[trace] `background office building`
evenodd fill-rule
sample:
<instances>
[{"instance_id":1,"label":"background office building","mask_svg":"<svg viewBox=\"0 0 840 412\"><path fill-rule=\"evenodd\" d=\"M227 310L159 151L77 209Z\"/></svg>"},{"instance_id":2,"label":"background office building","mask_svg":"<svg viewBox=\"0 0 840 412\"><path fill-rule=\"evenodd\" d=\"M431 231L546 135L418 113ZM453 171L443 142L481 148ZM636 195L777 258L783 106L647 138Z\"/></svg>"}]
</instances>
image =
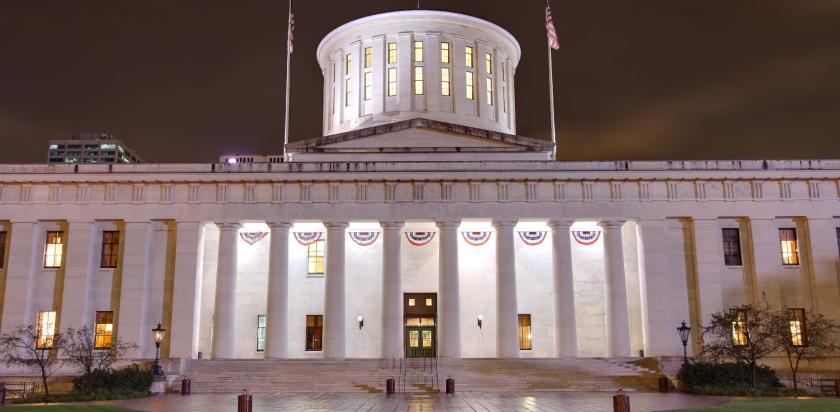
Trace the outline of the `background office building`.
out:
<instances>
[{"instance_id":1,"label":"background office building","mask_svg":"<svg viewBox=\"0 0 840 412\"><path fill-rule=\"evenodd\" d=\"M50 140L49 144L48 163L143 163L142 159L130 148L110 133L84 132L74 134L70 139Z\"/></svg>"}]
</instances>

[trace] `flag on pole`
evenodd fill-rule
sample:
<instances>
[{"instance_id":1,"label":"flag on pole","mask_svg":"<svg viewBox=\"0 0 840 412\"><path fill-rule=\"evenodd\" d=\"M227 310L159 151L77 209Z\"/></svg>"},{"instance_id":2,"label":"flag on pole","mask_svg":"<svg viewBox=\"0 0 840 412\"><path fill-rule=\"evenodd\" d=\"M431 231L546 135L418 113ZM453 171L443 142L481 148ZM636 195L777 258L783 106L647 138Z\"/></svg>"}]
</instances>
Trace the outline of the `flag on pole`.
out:
<instances>
[{"instance_id":1,"label":"flag on pole","mask_svg":"<svg viewBox=\"0 0 840 412\"><path fill-rule=\"evenodd\" d=\"M547 32L548 41L551 49L558 50L559 48L559 40L558 40L554 24L550 7L547 2L545 14L545 21Z\"/></svg>"},{"instance_id":2,"label":"flag on pole","mask_svg":"<svg viewBox=\"0 0 840 412\"><path fill-rule=\"evenodd\" d=\"M294 14L290 11L288 27L288 43L287 47L290 54L293 52L293 43L294 21Z\"/></svg>"}]
</instances>

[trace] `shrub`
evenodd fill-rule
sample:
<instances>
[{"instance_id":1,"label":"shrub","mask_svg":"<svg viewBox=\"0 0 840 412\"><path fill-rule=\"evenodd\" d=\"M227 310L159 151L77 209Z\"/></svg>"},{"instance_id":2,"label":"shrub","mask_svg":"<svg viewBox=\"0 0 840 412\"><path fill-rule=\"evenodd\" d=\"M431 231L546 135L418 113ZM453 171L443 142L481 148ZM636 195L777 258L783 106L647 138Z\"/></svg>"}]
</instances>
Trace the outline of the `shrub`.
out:
<instances>
[{"instance_id":1,"label":"shrub","mask_svg":"<svg viewBox=\"0 0 840 412\"><path fill-rule=\"evenodd\" d=\"M131 366L117 370L94 370L91 374L91 381L93 384L93 392L97 394L115 395L124 394L142 393L147 394L153 381L152 371L142 368L137 364L132 364ZM74 388L74 392L79 393L84 393L87 386L87 381L85 377L78 377L73 380Z\"/></svg>"},{"instance_id":2,"label":"shrub","mask_svg":"<svg viewBox=\"0 0 840 412\"><path fill-rule=\"evenodd\" d=\"M685 392L710 395L765 395L782 394L784 386L780 382L773 369L766 366L758 366L755 371L755 386L752 385L753 375L752 367L745 362L733 363L693 362L682 366L678 377Z\"/></svg>"}]
</instances>

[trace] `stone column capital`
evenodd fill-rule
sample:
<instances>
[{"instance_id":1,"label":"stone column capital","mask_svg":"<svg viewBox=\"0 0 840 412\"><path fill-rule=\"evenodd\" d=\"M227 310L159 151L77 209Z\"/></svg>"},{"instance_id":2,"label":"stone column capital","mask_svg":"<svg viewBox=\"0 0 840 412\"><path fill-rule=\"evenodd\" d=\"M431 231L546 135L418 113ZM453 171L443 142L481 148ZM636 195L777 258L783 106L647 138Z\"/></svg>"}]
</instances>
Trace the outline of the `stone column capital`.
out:
<instances>
[{"instance_id":1,"label":"stone column capital","mask_svg":"<svg viewBox=\"0 0 840 412\"><path fill-rule=\"evenodd\" d=\"M335 221L331 222L325 222L323 223L327 230L336 230L338 229L345 230L349 227L349 223L345 221Z\"/></svg>"},{"instance_id":2,"label":"stone column capital","mask_svg":"<svg viewBox=\"0 0 840 412\"><path fill-rule=\"evenodd\" d=\"M391 230L398 230L404 227L405 223L404 221L394 220L381 220L380 223L382 229Z\"/></svg>"},{"instance_id":3,"label":"stone column capital","mask_svg":"<svg viewBox=\"0 0 840 412\"><path fill-rule=\"evenodd\" d=\"M510 230L512 231L518 222L519 221L513 220L494 220L493 222L493 226L497 231L502 230Z\"/></svg>"},{"instance_id":4,"label":"stone column capital","mask_svg":"<svg viewBox=\"0 0 840 412\"><path fill-rule=\"evenodd\" d=\"M287 221L270 221L265 223L267 224L267 225L272 231L277 230L284 230L288 231L292 227L292 223Z\"/></svg>"},{"instance_id":5,"label":"stone column capital","mask_svg":"<svg viewBox=\"0 0 840 412\"><path fill-rule=\"evenodd\" d=\"M440 220L435 223L437 227L441 230L457 230L461 223L461 221L460 220L456 220L452 219L454 220Z\"/></svg>"},{"instance_id":6,"label":"stone column capital","mask_svg":"<svg viewBox=\"0 0 840 412\"><path fill-rule=\"evenodd\" d=\"M559 218L557 219L552 219L548 221L548 226L553 229L564 229L568 230L573 225L575 221L574 219L569 219Z\"/></svg>"},{"instance_id":7,"label":"stone column capital","mask_svg":"<svg viewBox=\"0 0 840 412\"><path fill-rule=\"evenodd\" d=\"M237 221L225 221L223 222L215 222L220 231L237 231L241 228L242 224Z\"/></svg>"},{"instance_id":8,"label":"stone column capital","mask_svg":"<svg viewBox=\"0 0 840 412\"><path fill-rule=\"evenodd\" d=\"M621 229L626 221L625 219L614 218L612 219L602 219L598 221L598 225L603 229Z\"/></svg>"}]
</instances>

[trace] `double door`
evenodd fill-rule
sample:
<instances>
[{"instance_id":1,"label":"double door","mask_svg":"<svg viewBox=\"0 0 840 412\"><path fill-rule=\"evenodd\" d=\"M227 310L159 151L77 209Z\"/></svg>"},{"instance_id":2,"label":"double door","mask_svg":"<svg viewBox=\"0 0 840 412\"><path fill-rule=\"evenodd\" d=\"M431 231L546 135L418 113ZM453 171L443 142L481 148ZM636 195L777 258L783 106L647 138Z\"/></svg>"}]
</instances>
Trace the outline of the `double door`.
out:
<instances>
[{"instance_id":1,"label":"double door","mask_svg":"<svg viewBox=\"0 0 840 412\"><path fill-rule=\"evenodd\" d=\"M408 358L431 358L436 357L436 294L432 293L422 293L412 294L406 293L405 297L404 314L405 312L404 333L404 338L405 356Z\"/></svg>"}]
</instances>

